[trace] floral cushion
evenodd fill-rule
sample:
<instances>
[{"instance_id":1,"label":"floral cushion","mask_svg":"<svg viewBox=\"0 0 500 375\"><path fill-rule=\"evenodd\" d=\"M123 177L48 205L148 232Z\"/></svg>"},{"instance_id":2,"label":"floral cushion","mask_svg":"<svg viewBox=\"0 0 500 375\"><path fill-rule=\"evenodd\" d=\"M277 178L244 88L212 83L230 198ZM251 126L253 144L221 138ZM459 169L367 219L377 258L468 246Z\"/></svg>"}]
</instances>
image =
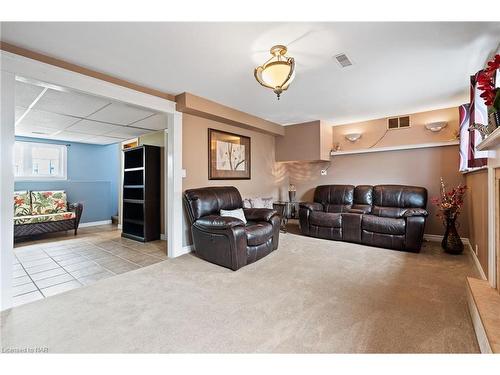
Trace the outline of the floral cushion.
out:
<instances>
[{"instance_id":1,"label":"floral cushion","mask_svg":"<svg viewBox=\"0 0 500 375\"><path fill-rule=\"evenodd\" d=\"M30 215L31 213L30 196L28 191L17 191L15 192L14 193L14 217Z\"/></svg>"},{"instance_id":2,"label":"floral cushion","mask_svg":"<svg viewBox=\"0 0 500 375\"><path fill-rule=\"evenodd\" d=\"M57 213L41 215L30 215L15 217L14 222L15 225L24 224L28 224L46 222L66 220L70 219L74 219L77 215L73 212L65 212L63 213Z\"/></svg>"},{"instance_id":3,"label":"floral cushion","mask_svg":"<svg viewBox=\"0 0 500 375\"><path fill-rule=\"evenodd\" d=\"M67 212L67 202L66 193L63 191L31 191L32 205L32 215L41 215Z\"/></svg>"}]
</instances>

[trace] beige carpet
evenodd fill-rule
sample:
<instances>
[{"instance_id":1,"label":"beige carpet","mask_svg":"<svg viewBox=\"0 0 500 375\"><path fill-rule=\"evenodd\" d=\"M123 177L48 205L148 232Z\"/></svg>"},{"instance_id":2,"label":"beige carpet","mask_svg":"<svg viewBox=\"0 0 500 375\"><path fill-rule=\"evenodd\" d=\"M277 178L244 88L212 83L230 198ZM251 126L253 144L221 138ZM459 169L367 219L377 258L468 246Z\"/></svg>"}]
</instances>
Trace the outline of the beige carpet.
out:
<instances>
[{"instance_id":1,"label":"beige carpet","mask_svg":"<svg viewBox=\"0 0 500 375\"><path fill-rule=\"evenodd\" d=\"M190 254L97 282L92 285L18 307L2 313L2 349L47 347L49 352L282 352L288 353L429 352L454 353L479 352L466 304L465 291L465 276L477 276L469 255L453 256L441 254L438 243L428 243L420 255L286 234L282 236L279 250L258 262L235 272L205 262Z\"/></svg>"}]
</instances>

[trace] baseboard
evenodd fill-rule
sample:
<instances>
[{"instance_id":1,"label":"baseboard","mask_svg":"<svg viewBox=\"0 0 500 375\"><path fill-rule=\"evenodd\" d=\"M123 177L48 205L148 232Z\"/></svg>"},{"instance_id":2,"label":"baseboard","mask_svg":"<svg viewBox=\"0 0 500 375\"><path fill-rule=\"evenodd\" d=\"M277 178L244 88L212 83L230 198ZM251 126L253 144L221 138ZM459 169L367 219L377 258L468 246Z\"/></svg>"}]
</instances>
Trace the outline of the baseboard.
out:
<instances>
[{"instance_id":1,"label":"baseboard","mask_svg":"<svg viewBox=\"0 0 500 375\"><path fill-rule=\"evenodd\" d=\"M487 280L487 278L473 249L469 239L467 238L461 238L462 241L466 247L466 251L468 250L473 260L475 266L478 272L483 280ZM443 235L424 234L424 239L428 241L437 242L441 242L443 238Z\"/></svg>"},{"instance_id":2,"label":"baseboard","mask_svg":"<svg viewBox=\"0 0 500 375\"><path fill-rule=\"evenodd\" d=\"M175 251L173 257L178 257L189 253L194 250L194 246L192 245L186 245L188 246L183 246L179 251Z\"/></svg>"},{"instance_id":3,"label":"baseboard","mask_svg":"<svg viewBox=\"0 0 500 375\"><path fill-rule=\"evenodd\" d=\"M424 235L424 239L428 241L435 242L440 242L442 241L444 236L443 235L425 234ZM462 237L461 238L461 239L464 244L465 245L469 245L470 247L470 242L468 238Z\"/></svg>"},{"instance_id":4,"label":"baseboard","mask_svg":"<svg viewBox=\"0 0 500 375\"><path fill-rule=\"evenodd\" d=\"M89 227L96 226L104 225L108 225L112 223L112 220L105 220L103 221L90 222L82 223L79 224L79 228Z\"/></svg>"},{"instance_id":5,"label":"baseboard","mask_svg":"<svg viewBox=\"0 0 500 375\"><path fill-rule=\"evenodd\" d=\"M473 260L477 270L483 280L487 280L487 278L478 259L476 254L473 249L470 243L468 245L469 252Z\"/></svg>"}]
</instances>

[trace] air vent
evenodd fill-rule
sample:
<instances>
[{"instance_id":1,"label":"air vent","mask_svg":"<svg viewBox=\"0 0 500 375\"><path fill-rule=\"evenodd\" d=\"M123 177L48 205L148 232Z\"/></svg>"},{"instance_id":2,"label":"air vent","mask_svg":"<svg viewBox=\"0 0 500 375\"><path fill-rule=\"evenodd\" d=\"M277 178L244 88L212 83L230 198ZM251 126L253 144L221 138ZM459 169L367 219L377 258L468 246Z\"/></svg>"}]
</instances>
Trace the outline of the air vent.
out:
<instances>
[{"instance_id":1,"label":"air vent","mask_svg":"<svg viewBox=\"0 0 500 375\"><path fill-rule=\"evenodd\" d=\"M344 68L353 65L353 64L346 54L342 53L334 56L336 60L342 68Z\"/></svg>"},{"instance_id":2,"label":"air vent","mask_svg":"<svg viewBox=\"0 0 500 375\"><path fill-rule=\"evenodd\" d=\"M410 126L410 116L400 116L402 117L388 118L387 124L387 128L390 130L394 129L409 128Z\"/></svg>"},{"instance_id":3,"label":"air vent","mask_svg":"<svg viewBox=\"0 0 500 375\"><path fill-rule=\"evenodd\" d=\"M49 133L37 131L33 131L30 133L34 134L41 135L48 135Z\"/></svg>"}]
</instances>

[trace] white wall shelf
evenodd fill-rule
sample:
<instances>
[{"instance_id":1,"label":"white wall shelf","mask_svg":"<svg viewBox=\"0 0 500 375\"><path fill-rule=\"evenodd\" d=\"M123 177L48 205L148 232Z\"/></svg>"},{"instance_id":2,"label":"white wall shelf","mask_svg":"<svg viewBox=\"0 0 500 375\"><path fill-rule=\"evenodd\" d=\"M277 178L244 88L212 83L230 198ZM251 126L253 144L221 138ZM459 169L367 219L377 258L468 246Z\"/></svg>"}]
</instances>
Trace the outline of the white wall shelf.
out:
<instances>
[{"instance_id":1,"label":"white wall shelf","mask_svg":"<svg viewBox=\"0 0 500 375\"><path fill-rule=\"evenodd\" d=\"M498 127L498 128L488 135L488 137L481 142L476 148L481 151L486 150L492 150L500 146L500 127Z\"/></svg>"},{"instance_id":2,"label":"white wall shelf","mask_svg":"<svg viewBox=\"0 0 500 375\"><path fill-rule=\"evenodd\" d=\"M366 153L379 152L392 151L405 150L425 148L438 147L448 146L455 145L459 145L459 140L455 141L451 141L428 143L414 144L394 146L373 148L343 151L332 151L330 156L344 155L359 154Z\"/></svg>"}]
</instances>

